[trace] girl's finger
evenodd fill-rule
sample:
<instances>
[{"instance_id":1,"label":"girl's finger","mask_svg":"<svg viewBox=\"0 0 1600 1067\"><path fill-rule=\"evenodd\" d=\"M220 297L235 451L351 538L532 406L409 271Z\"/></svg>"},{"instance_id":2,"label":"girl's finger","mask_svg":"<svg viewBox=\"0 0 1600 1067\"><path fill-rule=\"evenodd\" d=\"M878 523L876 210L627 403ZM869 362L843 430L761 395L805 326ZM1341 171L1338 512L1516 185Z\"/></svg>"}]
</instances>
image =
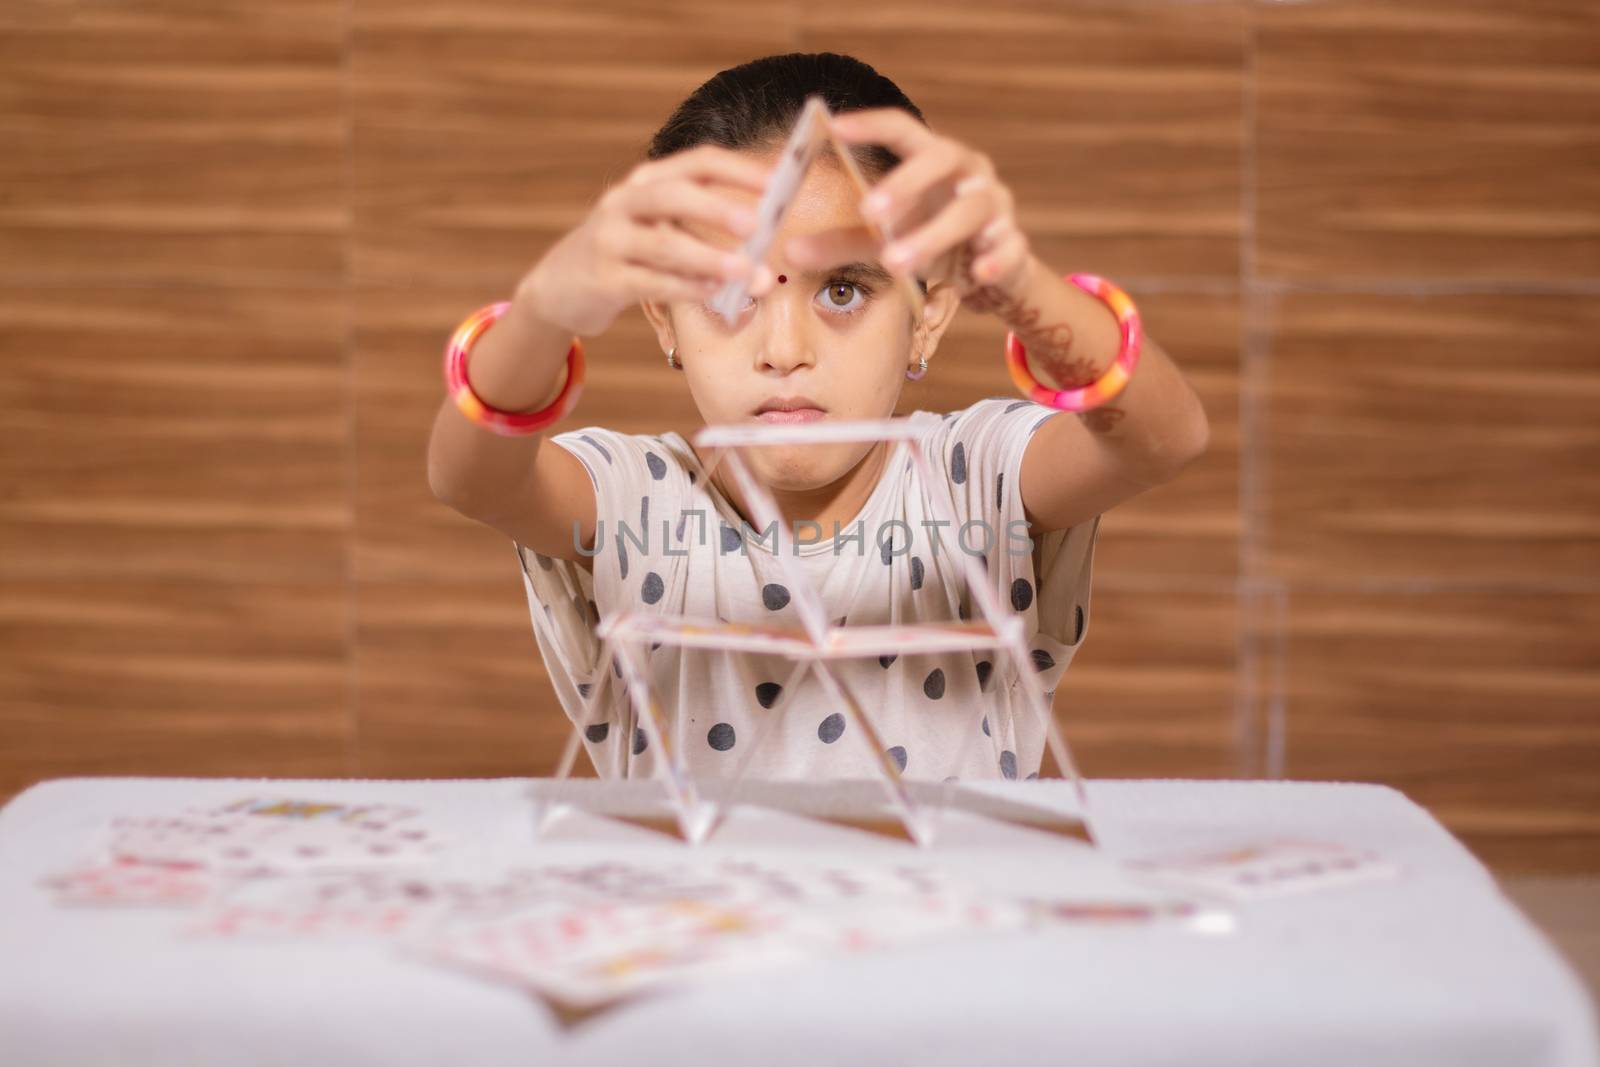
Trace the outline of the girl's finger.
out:
<instances>
[{"instance_id":1,"label":"girl's finger","mask_svg":"<svg viewBox=\"0 0 1600 1067\"><path fill-rule=\"evenodd\" d=\"M756 210L685 178L677 178L627 188L622 197L622 207L625 213L638 220L649 221L686 219L698 222L741 239L753 232L756 224Z\"/></svg>"},{"instance_id":2,"label":"girl's finger","mask_svg":"<svg viewBox=\"0 0 1600 1067\"><path fill-rule=\"evenodd\" d=\"M891 234L897 234L906 221L909 210L919 203L931 188L956 176L960 172L966 152L954 143L942 142L929 146L918 154L904 160L875 186L862 205L863 214L883 226Z\"/></svg>"},{"instance_id":3,"label":"girl's finger","mask_svg":"<svg viewBox=\"0 0 1600 1067\"><path fill-rule=\"evenodd\" d=\"M626 184L647 184L666 179L685 177L700 181L717 179L760 192L776 167L757 160L753 155L712 144L703 144L666 157L639 165L629 175Z\"/></svg>"},{"instance_id":4,"label":"girl's finger","mask_svg":"<svg viewBox=\"0 0 1600 1067\"><path fill-rule=\"evenodd\" d=\"M1005 233L996 245L972 263L973 280L983 285L991 284L1019 267L1027 255L1027 240L1020 230L1012 229Z\"/></svg>"},{"instance_id":5,"label":"girl's finger","mask_svg":"<svg viewBox=\"0 0 1600 1067\"><path fill-rule=\"evenodd\" d=\"M992 218L995 210L994 197L990 194L982 192L952 200L937 216L911 233L898 238L884 251L884 263L891 271L914 272L946 251L968 240Z\"/></svg>"},{"instance_id":6,"label":"girl's finger","mask_svg":"<svg viewBox=\"0 0 1600 1067\"><path fill-rule=\"evenodd\" d=\"M692 277L703 277L728 280L748 273L752 266L742 253L717 248L668 223L657 222L630 227L622 243L620 257L624 262L652 270Z\"/></svg>"},{"instance_id":7,"label":"girl's finger","mask_svg":"<svg viewBox=\"0 0 1600 1067\"><path fill-rule=\"evenodd\" d=\"M846 143L883 144L903 159L909 159L936 137L930 128L903 108L885 107L846 112L832 117L831 124L834 132Z\"/></svg>"},{"instance_id":8,"label":"girl's finger","mask_svg":"<svg viewBox=\"0 0 1600 1067\"><path fill-rule=\"evenodd\" d=\"M622 279L629 292L639 299L666 302L705 302L724 284L720 280L712 278L694 278L656 270L634 264L624 264L621 270Z\"/></svg>"}]
</instances>

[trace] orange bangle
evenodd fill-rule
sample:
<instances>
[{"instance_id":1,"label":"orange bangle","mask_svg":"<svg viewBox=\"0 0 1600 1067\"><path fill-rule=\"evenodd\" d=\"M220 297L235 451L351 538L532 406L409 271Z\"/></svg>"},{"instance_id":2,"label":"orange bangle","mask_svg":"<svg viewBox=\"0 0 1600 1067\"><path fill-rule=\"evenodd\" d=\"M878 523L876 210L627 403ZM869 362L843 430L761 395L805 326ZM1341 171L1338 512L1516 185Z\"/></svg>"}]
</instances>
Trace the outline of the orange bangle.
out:
<instances>
[{"instance_id":1,"label":"orange bangle","mask_svg":"<svg viewBox=\"0 0 1600 1067\"><path fill-rule=\"evenodd\" d=\"M1005 356L1008 370L1014 382L1028 399L1066 411L1083 411L1099 406L1116 395L1125 387L1138 360L1142 343L1142 330L1138 311L1126 293L1105 279L1092 274L1075 273L1065 276L1067 280L1105 302L1115 315L1121 330L1121 346L1113 363L1097 380L1082 387L1070 389L1051 389L1037 380L1028 368L1025 349L1013 332L1008 332L1005 343Z\"/></svg>"},{"instance_id":2,"label":"orange bangle","mask_svg":"<svg viewBox=\"0 0 1600 1067\"><path fill-rule=\"evenodd\" d=\"M537 433L569 414L581 393L585 366L581 341L575 335L567 353L567 381L552 403L537 411L521 413L507 412L488 405L470 388L466 373L467 355L472 345L485 329L512 307L510 301L501 301L479 309L462 322L445 346L444 373L448 392L458 408L468 419L504 437Z\"/></svg>"}]
</instances>

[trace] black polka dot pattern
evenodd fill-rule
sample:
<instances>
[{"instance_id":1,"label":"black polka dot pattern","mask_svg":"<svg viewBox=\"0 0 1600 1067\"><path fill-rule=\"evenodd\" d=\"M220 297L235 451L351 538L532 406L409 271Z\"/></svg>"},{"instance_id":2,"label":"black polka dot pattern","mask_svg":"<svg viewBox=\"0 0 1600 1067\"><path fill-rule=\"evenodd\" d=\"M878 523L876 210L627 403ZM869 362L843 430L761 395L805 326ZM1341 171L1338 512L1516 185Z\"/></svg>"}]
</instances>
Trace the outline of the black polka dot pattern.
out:
<instances>
[{"instance_id":1,"label":"black polka dot pattern","mask_svg":"<svg viewBox=\"0 0 1600 1067\"><path fill-rule=\"evenodd\" d=\"M1027 579L1019 578L1012 583L1010 594L1011 603L1014 609L1019 612L1025 611L1033 602L1033 586Z\"/></svg>"},{"instance_id":2,"label":"black polka dot pattern","mask_svg":"<svg viewBox=\"0 0 1600 1067\"><path fill-rule=\"evenodd\" d=\"M894 746L885 751L886 753L896 764L900 772L904 772L907 766L908 758L906 750L903 746Z\"/></svg>"},{"instance_id":3,"label":"black polka dot pattern","mask_svg":"<svg viewBox=\"0 0 1600 1067\"><path fill-rule=\"evenodd\" d=\"M724 523L720 527L721 549L724 554L735 551L740 547L741 539L738 531Z\"/></svg>"},{"instance_id":4,"label":"black polka dot pattern","mask_svg":"<svg viewBox=\"0 0 1600 1067\"><path fill-rule=\"evenodd\" d=\"M764 708L770 709L777 701L782 692L782 685L774 682L765 682L756 686L755 693L758 703Z\"/></svg>"},{"instance_id":5,"label":"black polka dot pattern","mask_svg":"<svg viewBox=\"0 0 1600 1067\"><path fill-rule=\"evenodd\" d=\"M763 587L762 594L763 604L768 610L777 611L787 606L790 601L790 594L786 587L780 584L773 583Z\"/></svg>"},{"instance_id":6,"label":"black polka dot pattern","mask_svg":"<svg viewBox=\"0 0 1600 1067\"><path fill-rule=\"evenodd\" d=\"M919 557L913 557L911 563L911 588L918 591L922 586L924 582L924 565Z\"/></svg>"},{"instance_id":7,"label":"black polka dot pattern","mask_svg":"<svg viewBox=\"0 0 1600 1067\"><path fill-rule=\"evenodd\" d=\"M551 558L539 553L535 553L536 561L540 568L546 571L550 571L554 569L554 564Z\"/></svg>"},{"instance_id":8,"label":"black polka dot pattern","mask_svg":"<svg viewBox=\"0 0 1600 1067\"><path fill-rule=\"evenodd\" d=\"M654 604L660 601L664 594L664 581L658 573L653 571L647 573L641 585L641 598L647 604Z\"/></svg>"},{"instance_id":9,"label":"black polka dot pattern","mask_svg":"<svg viewBox=\"0 0 1600 1067\"><path fill-rule=\"evenodd\" d=\"M604 742L607 738L609 734L609 723L592 724L585 729L585 737L589 742L597 744Z\"/></svg>"},{"instance_id":10,"label":"black polka dot pattern","mask_svg":"<svg viewBox=\"0 0 1600 1067\"><path fill-rule=\"evenodd\" d=\"M996 484L995 507L997 511L1003 510L1003 492L1004 472L1000 472L997 478Z\"/></svg>"},{"instance_id":11,"label":"black polka dot pattern","mask_svg":"<svg viewBox=\"0 0 1600 1067\"><path fill-rule=\"evenodd\" d=\"M928 674L923 684L923 691L929 699L938 700L944 696L946 685L944 673L941 669L936 668Z\"/></svg>"},{"instance_id":12,"label":"black polka dot pattern","mask_svg":"<svg viewBox=\"0 0 1600 1067\"><path fill-rule=\"evenodd\" d=\"M1036 671L1043 672L1048 670L1055 665L1055 661L1049 652L1043 649L1033 649L1030 654Z\"/></svg>"},{"instance_id":13,"label":"black polka dot pattern","mask_svg":"<svg viewBox=\"0 0 1600 1067\"><path fill-rule=\"evenodd\" d=\"M886 669L898 658L898 654L879 655L878 660L881 667Z\"/></svg>"},{"instance_id":14,"label":"black polka dot pattern","mask_svg":"<svg viewBox=\"0 0 1600 1067\"><path fill-rule=\"evenodd\" d=\"M819 724L817 733L820 740L825 744L832 744L840 738L845 728L845 719L842 714L836 712L828 716Z\"/></svg>"},{"instance_id":15,"label":"black polka dot pattern","mask_svg":"<svg viewBox=\"0 0 1600 1067\"><path fill-rule=\"evenodd\" d=\"M1008 750L1001 753L999 766L1002 774L1005 778L1014 780L1017 776L1017 763L1015 753Z\"/></svg>"},{"instance_id":16,"label":"black polka dot pattern","mask_svg":"<svg viewBox=\"0 0 1600 1067\"><path fill-rule=\"evenodd\" d=\"M1084 633L1085 615L1084 610L1082 605L1075 605L1074 616L1074 634L1073 643L1076 644L1080 642Z\"/></svg>"},{"instance_id":17,"label":"black polka dot pattern","mask_svg":"<svg viewBox=\"0 0 1600 1067\"><path fill-rule=\"evenodd\" d=\"M665 478L667 471L667 464L653 452L646 451L646 463L653 479L659 481Z\"/></svg>"},{"instance_id":18,"label":"black polka dot pattern","mask_svg":"<svg viewBox=\"0 0 1600 1067\"><path fill-rule=\"evenodd\" d=\"M632 754L636 756L640 755L646 750L648 743L647 734L640 728L636 728L634 732L632 748Z\"/></svg>"},{"instance_id":19,"label":"black polka dot pattern","mask_svg":"<svg viewBox=\"0 0 1600 1067\"><path fill-rule=\"evenodd\" d=\"M614 462L610 452L591 435L585 434L580 437L597 450L605 459L608 464L612 464Z\"/></svg>"},{"instance_id":20,"label":"black polka dot pattern","mask_svg":"<svg viewBox=\"0 0 1600 1067\"><path fill-rule=\"evenodd\" d=\"M992 662L987 660L978 661L975 668L980 691L986 692L992 676L993 666Z\"/></svg>"},{"instance_id":21,"label":"black polka dot pattern","mask_svg":"<svg viewBox=\"0 0 1600 1067\"><path fill-rule=\"evenodd\" d=\"M1038 772L1034 772L1026 775L1026 780L1036 780L1040 777Z\"/></svg>"},{"instance_id":22,"label":"black polka dot pattern","mask_svg":"<svg viewBox=\"0 0 1600 1067\"><path fill-rule=\"evenodd\" d=\"M987 716L984 716L981 726L982 733L986 736L992 736L989 720Z\"/></svg>"},{"instance_id":23,"label":"black polka dot pattern","mask_svg":"<svg viewBox=\"0 0 1600 1067\"><path fill-rule=\"evenodd\" d=\"M727 751L733 748L735 744L735 728L730 724L724 722L715 724L708 732L707 739L711 748L717 751Z\"/></svg>"},{"instance_id":24,"label":"black polka dot pattern","mask_svg":"<svg viewBox=\"0 0 1600 1067\"><path fill-rule=\"evenodd\" d=\"M958 485L965 483L967 476L967 467L964 443L958 442L954 447L951 458L950 467L950 475L952 482Z\"/></svg>"},{"instance_id":25,"label":"black polka dot pattern","mask_svg":"<svg viewBox=\"0 0 1600 1067\"><path fill-rule=\"evenodd\" d=\"M578 691L581 697L586 698L590 695L593 690L593 684L585 681L577 684Z\"/></svg>"},{"instance_id":26,"label":"black polka dot pattern","mask_svg":"<svg viewBox=\"0 0 1600 1067\"><path fill-rule=\"evenodd\" d=\"M1026 400L1021 400L1010 403L1002 413L1007 414L1018 409L1029 406L1031 402Z\"/></svg>"}]
</instances>

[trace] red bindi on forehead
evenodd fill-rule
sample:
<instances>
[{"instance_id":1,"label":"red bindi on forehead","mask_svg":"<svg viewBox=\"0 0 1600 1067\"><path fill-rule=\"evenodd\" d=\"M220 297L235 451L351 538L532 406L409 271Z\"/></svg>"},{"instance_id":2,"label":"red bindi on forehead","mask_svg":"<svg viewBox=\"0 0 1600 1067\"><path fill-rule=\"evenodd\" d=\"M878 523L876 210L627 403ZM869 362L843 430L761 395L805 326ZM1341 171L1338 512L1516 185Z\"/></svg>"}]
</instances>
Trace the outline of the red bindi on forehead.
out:
<instances>
[{"instance_id":1,"label":"red bindi on forehead","mask_svg":"<svg viewBox=\"0 0 1600 1067\"><path fill-rule=\"evenodd\" d=\"M781 284L786 282L786 275L780 274L776 280Z\"/></svg>"}]
</instances>

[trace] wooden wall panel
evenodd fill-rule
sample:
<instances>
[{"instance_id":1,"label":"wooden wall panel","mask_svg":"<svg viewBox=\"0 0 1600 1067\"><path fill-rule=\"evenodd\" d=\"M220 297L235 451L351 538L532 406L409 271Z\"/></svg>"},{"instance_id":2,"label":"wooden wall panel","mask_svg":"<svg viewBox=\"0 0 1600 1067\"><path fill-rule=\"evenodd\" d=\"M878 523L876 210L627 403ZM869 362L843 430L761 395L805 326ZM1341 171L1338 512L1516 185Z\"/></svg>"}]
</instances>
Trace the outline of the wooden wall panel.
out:
<instances>
[{"instance_id":1,"label":"wooden wall panel","mask_svg":"<svg viewBox=\"0 0 1600 1067\"><path fill-rule=\"evenodd\" d=\"M341 281L347 206L345 192L346 135L341 106L343 0L276 0L271 5L193 0L132 3L64 2L70 16L28 18L0 35L0 189L0 282L266 284Z\"/></svg>"},{"instance_id":2,"label":"wooden wall panel","mask_svg":"<svg viewBox=\"0 0 1600 1067\"><path fill-rule=\"evenodd\" d=\"M1563 283L1600 274L1600 9L1590 0L1549 0L1512 4L1489 0L1341 0L1333 3L1262 4L1257 15L1257 238L1261 272L1312 283L1337 278L1366 286L1377 280L1437 279Z\"/></svg>"},{"instance_id":3,"label":"wooden wall panel","mask_svg":"<svg viewBox=\"0 0 1600 1067\"><path fill-rule=\"evenodd\" d=\"M1600 577L1600 302L1590 296L1541 293L1439 294L1292 293L1281 297L1267 317L1270 367L1261 420L1264 490L1260 519L1262 568L1292 582L1514 584L1553 586Z\"/></svg>"}]
</instances>

